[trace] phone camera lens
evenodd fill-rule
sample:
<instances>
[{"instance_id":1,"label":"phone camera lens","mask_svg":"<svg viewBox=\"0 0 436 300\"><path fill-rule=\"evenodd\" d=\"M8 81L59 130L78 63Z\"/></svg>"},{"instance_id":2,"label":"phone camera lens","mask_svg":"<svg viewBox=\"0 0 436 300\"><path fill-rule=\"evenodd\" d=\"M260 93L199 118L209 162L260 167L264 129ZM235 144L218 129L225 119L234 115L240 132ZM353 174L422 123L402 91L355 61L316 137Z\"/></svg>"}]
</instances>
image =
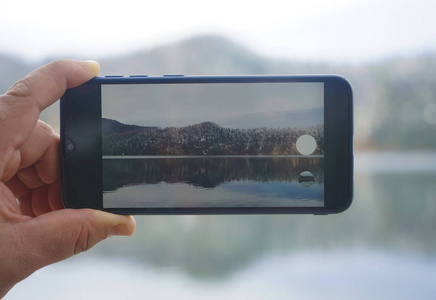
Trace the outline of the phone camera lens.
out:
<instances>
[{"instance_id":1,"label":"phone camera lens","mask_svg":"<svg viewBox=\"0 0 436 300\"><path fill-rule=\"evenodd\" d=\"M75 149L75 145L74 142L73 142L67 137L66 136L65 147L65 151L67 156L72 153Z\"/></svg>"}]
</instances>

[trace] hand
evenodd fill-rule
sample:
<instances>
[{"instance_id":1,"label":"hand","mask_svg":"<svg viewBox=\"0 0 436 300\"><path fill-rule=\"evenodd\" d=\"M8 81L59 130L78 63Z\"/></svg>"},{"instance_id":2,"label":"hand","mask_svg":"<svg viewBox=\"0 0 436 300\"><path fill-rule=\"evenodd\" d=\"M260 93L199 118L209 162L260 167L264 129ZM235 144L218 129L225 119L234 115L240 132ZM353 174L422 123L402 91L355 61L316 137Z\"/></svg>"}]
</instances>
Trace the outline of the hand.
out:
<instances>
[{"instance_id":1,"label":"hand","mask_svg":"<svg viewBox=\"0 0 436 300\"><path fill-rule=\"evenodd\" d=\"M99 71L99 63L63 60L48 64L34 71L26 77L13 85L5 94L0 96L0 252L0 298L4 296L14 285L42 267L62 260L89 249L99 242L111 235L132 235L135 230L135 220L130 216L123 216L87 209L64 209L61 200L59 138L47 124L38 120L40 112L61 97L67 89L75 87L96 76Z\"/></svg>"}]
</instances>

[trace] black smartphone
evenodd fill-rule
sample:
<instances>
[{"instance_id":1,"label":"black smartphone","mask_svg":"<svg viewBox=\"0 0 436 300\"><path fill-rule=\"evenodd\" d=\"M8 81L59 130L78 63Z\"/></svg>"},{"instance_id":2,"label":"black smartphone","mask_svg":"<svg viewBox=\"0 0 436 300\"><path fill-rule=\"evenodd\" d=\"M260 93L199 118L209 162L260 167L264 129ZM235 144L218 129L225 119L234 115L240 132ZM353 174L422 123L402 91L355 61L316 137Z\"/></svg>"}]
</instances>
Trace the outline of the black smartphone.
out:
<instances>
[{"instance_id":1,"label":"black smartphone","mask_svg":"<svg viewBox=\"0 0 436 300\"><path fill-rule=\"evenodd\" d=\"M200 76L165 75L160 77L134 76L117 76L97 77L78 87L67 91L61 99L61 144L63 204L71 208L91 208L122 214L284 214L291 213L326 214L342 212L351 205L353 190L353 123L352 90L348 81L340 76Z\"/></svg>"}]
</instances>

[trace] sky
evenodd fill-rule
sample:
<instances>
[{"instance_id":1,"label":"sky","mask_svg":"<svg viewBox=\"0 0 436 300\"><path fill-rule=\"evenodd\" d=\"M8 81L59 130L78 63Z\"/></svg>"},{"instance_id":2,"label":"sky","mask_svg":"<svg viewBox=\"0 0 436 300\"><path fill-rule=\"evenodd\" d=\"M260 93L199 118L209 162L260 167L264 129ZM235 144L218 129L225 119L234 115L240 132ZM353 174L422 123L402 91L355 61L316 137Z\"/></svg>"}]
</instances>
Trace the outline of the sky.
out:
<instances>
[{"instance_id":1,"label":"sky","mask_svg":"<svg viewBox=\"0 0 436 300\"><path fill-rule=\"evenodd\" d=\"M281 0L260 1L236 0L205 1L200 0L168 1L151 1L125 0L121 1L81 0L70 1L48 0L0 0L0 52L19 56L31 61L67 57L95 59L147 49L202 34L221 34L245 45L254 51L265 56L313 61L350 62L365 62L392 56L413 55L436 51L436 1L430 0L307 0L303 1Z\"/></svg>"},{"instance_id":2,"label":"sky","mask_svg":"<svg viewBox=\"0 0 436 300\"><path fill-rule=\"evenodd\" d=\"M324 85L320 83L292 83L216 84L169 84L125 85L103 85L102 90L102 117L112 119L127 124L164 127L173 126L187 126L207 121L211 121L230 128L247 128L266 127L273 128L302 127L312 126L323 123L323 115L319 116L317 108L322 108L324 101ZM297 118L295 114L289 117L290 113L303 110L307 110L303 117Z\"/></svg>"}]
</instances>

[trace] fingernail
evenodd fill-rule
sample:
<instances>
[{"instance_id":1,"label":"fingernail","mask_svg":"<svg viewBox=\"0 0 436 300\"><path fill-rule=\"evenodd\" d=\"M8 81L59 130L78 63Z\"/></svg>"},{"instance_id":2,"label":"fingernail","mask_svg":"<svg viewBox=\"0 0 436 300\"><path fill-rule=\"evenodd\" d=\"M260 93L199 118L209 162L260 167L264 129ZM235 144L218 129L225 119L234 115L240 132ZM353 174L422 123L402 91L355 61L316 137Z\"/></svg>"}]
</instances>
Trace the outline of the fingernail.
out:
<instances>
[{"instance_id":1,"label":"fingernail","mask_svg":"<svg viewBox=\"0 0 436 300\"><path fill-rule=\"evenodd\" d=\"M88 61L84 61L88 64L88 67L90 71L93 75L94 77L98 75L100 71L100 66L98 62L93 60L86 60Z\"/></svg>"},{"instance_id":2,"label":"fingernail","mask_svg":"<svg viewBox=\"0 0 436 300\"><path fill-rule=\"evenodd\" d=\"M124 222L116 225L112 227L109 231L109 236L132 236L135 231L136 227L136 223L133 217L131 216L125 216L125 218L128 218L127 222Z\"/></svg>"}]
</instances>

